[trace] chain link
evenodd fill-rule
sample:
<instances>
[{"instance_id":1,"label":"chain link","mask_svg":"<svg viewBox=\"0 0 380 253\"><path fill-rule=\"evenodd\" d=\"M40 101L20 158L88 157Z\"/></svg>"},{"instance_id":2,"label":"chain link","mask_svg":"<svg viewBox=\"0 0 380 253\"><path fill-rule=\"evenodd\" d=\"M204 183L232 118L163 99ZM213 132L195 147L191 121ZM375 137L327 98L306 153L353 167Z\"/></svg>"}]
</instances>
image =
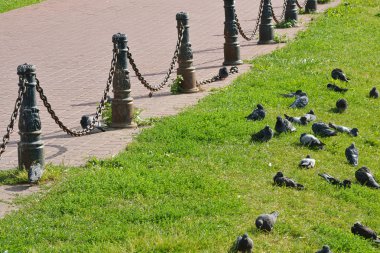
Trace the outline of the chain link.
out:
<instances>
[{"instance_id":1,"label":"chain link","mask_svg":"<svg viewBox=\"0 0 380 253\"><path fill-rule=\"evenodd\" d=\"M259 9L258 18L256 22L255 27L253 30L251 35L249 36L246 35L243 30L240 23L237 15L235 11L235 18L238 30L239 30L239 32L244 39L248 41L251 41L256 34L258 30L260 22L261 22L262 11L263 9L263 4L264 0L261 0Z\"/></svg>"},{"instance_id":2,"label":"chain link","mask_svg":"<svg viewBox=\"0 0 380 253\"><path fill-rule=\"evenodd\" d=\"M179 51L185 28L181 25L179 28L178 38L177 40L176 47L174 53L169 69L166 74L163 81L158 85L154 86L148 83L142 75L135 62L128 46L127 47L127 56L129 60L129 62L136 75L136 76L140 82L144 85L144 87L151 91L150 96L152 96L152 92L155 92L160 90L167 84L168 80L170 77L176 63L178 59ZM129 73L125 73L126 75Z\"/></svg>"},{"instance_id":3,"label":"chain link","mask_svg":"<svg viewBox=\"0 0 380 253\"><path fill-rule=\"evenodd\" d=\"M198 81L197 80L196 85L199 86L207 84L224 79L225 78L222 78L219 74L217 75L212 77L212 78L201 81ZM238 67L236 66L232 66L229 71L229 74L233 74L238 73Z\"/></svg>"},{"instance_id":4,"label":"chain link","mask_svg":"<svg viewBox=\"0 0 380 253\"><path fill-rule=\"evenodd\" d=\"M274 12L272 4L270 4L270 6L272 14L273 20L278 24L285 20L284 19L285 14L287 5L287 0L284 0L283 7L283 9L280 17L278 19Z\"/></svg>"},{"instance_id":5,"label":"chain link","mask_svg":"<svg viewBox=\"0 0 380 253\"><path fill-rule=\"evenodd\" d=\"M307 3L308 0L305 0L302 5L297 1L299 0L296 0L296 5L299 6L297 7L301 9L305 7Z\"/></svg>"},{"instance_id":6,"label":"chain link","mask_svg":"<svg viewBox=\"0 0 380 253\"><path fill-rule=\"evenodd\" d=\"M96 113L92 120L91 124L85 129L79 131L75 130L71 130L66 126L62 122L58 117L55 112L52 108L45 95L38 79L36 78L37 83L36 85L36 89L39 93L41 99L44 105L51 116L61 129L68 134L75 137L86 135L90 133L95 127L95 124L97 124L105 106L105 101L107 101L107 96L109 92L111 84L112 84L116 68L118 49L113 50L113 57L111 62L111 66L109 74L103 96L96 110Z\"/></svg>"},{"instance_id":7,"label":"chain link","mask_svg":"<svg viewBox=\"0 0 380 253\"><path fill-rule=\"evenodd\" d=\"M7 127L7 132L3 137L3 142L0 146L0 159L5 150L7 145L10 138L10 136L13 131L14 125L18 115L20 106L21 106L23 99L23 95L25 94L26 90L26 80L22 78L22 82L20 86L19 85L18 95L17 100L16 98L14 109L12 114L11 117L9 125Z\"/></svg>"}]
</instances>

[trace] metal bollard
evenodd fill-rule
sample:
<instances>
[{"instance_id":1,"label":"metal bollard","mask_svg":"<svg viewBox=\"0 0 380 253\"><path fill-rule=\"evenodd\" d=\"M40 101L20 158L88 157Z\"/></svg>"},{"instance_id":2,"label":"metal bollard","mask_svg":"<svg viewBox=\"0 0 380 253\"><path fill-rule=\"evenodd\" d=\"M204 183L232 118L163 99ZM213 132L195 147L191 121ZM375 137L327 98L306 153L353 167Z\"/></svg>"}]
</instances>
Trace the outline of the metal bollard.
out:
<instances>
[{"instance_id":1,"label":"metal bollard","mask_svg":"<svg viewBox=\"0 0 380 253\"><path fill-rule=\"evenodd\" d=\"M125 34L117 33L112 36L112 41L114 44L114 50L118 49L117 58L117 62L112 84L113 88L114 97L112 100L112 120L111 127L118 128L132 128L137 126L133 121L133 99L130 94L131 92L131 87L128 68L127 67L127 51L128 53L127 44L127 37Z\"/></svg>"},{"instance_id":2,"label":"metal bollard","mask_svg":"<svg viewBox=\"0 0 380 253\"><path fill-rule=\"evenodd\" d=\"M180 93L191 93L198 92L199 90L196 84L195 69L193 66L193 55L191 45L189 41L189 27L188 23L189 17L188 13L184 12L180 12L176 14L178 34L180 31L180 27L183 26L183 35L179 51L178 58L178 62L177 75L180 75L184 78L180 85Z\"/></svg>"},{"instance_id":3,"label":"metal bollard","mask_svg":"<svg viewBox=\"0 0 380 253\"><path fill-rule=\"evenodd\" d=\"M264 0L262 12L261 21L259 28L259 39L258 44L269 44L274 43L274 28L272 24L272 17L271 4L270 0Z\"/></svg>"},{"instance_id":4,"label":"metal bollard","mask_svg":"<svg viewBox=\"0 0 380 253\"><path fill-rule=\"evenodd\" d=\"M39 115L39 109L37 108L36 97L36 67L25 63L25 64L17 66L17 73L19 77L19 86L23 85L23 80L25 80L26 90L23 96L23 100L20 109L20 115L18 124L19 130L20 140L18 143L18 166L20 170L24 168L28 171L29 181L34 182L38 180L42 176L43 168L45 163L44 158L44 144L41 138L41 123Z\"/></svg>"},{"instance_id":5,"label":"metal bollard","mask_svg":"<svg viewBox=\"0 0 380 253\"><path fill-rule=\"evenodd\" d=\"M305 13L309 13L317 11L317 0L307 0L307 2L305 6Z\"/></svg>"},{"instance_id":6,"label":"metal bollard","mask_svg":"<svg viewBox=\"0 0 380 253\"><path fill-rule=\"evenodd\" d=\"M287 0L287 3L285 13L285 20L288 21L297 21L298 19L298 9L296 4L296 0Z\"/></svg>"},{"instance_id":7,"label":"metal bollard","mask_svg":"<svg viewBox=\"0 0 380 253\"><path fill-rule=\"evenodd\" d=\"M224 0L225 17L224 28L224 36L225 40L224 47L224 60L223 65L231 66L244 64L240 57L240 45L238 41L238 29L235 18L235 0Z\"/></svg>"}]
</instances>

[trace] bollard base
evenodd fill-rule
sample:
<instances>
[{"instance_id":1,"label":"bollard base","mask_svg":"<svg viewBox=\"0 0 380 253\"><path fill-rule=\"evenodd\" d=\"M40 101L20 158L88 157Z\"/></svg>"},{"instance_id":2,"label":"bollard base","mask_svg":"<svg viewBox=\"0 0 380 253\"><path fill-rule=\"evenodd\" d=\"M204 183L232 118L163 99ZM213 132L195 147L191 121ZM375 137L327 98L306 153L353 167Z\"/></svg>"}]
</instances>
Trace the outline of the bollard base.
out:
<instances>
[{"instance_id":1,"label":"bollard base","mask_svg":"<svg viewBox=\"0 0 380 253\"><path fill-rule=\"evenodd\" d=\"M223 65L226 66L242 65L243 63L243 62L240 58L240 45L237 43L225 43L224 46L224 60Z\"/></svg>"},{"instance_id":2,"label":"bollard base","mask_svg":"<svg viewBox=\"0 0 380 253\"><path fill-rule=\"evenodd\" d=\"M138 127L137 123L133 122L129 123L112 123L110 127L113 128L136 128Z\"/></svg>"},{"instance_id":3,"label":"bollard base","mask_svg":"<svg viewBox=\"0 0 380 253\"><path fill-rule=\"evenodd\" d=\"M268 44L275 44L277 43L273 40L265 40L261 41L259 40L257 44L261 45Z\"/></svg>"}]
</instances>

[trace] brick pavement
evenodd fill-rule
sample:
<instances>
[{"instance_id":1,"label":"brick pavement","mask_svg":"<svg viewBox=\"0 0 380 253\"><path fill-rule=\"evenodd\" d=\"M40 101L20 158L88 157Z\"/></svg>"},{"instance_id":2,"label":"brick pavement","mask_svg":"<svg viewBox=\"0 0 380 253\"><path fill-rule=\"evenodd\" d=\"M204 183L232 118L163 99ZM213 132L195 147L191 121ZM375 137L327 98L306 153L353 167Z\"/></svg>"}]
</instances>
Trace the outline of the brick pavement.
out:
<instances>
[{"instance_id":1,"label":"brick pavement","mask_svg":"<svg viewBox=\"0 0 380 253\"><path fill-rule=\"evenodd\" d=\"M127 33L130 47L138 66L149 82L160 83L166 72L173 54L177 33L175 16L177 12L184 11L188 12L190 17L190 41L192 45L197 79L201 80L215 75L223 62L223 51L224 9L222 0L210 0L206 1L194 0L181 1L171 0L162 1L152 0L80 0L48 0L43 3L15 10L0 15L0 75L1 94L0 107L0 134L4 135L17 94L17 82L16 67L26 62L37 66L37 75L53 108L64 123L73 128L79 128L79 121L82 115L94 113L105 87L112 54L111 36L118 32ZM69 136L62 132L47 113L40 100L39 102L46 162L56 164L81 165L91 156L102 158L116 154L125 147L139 131L138 129L125 129L109 131L77 138ZM142 109L142 118L172 115L207 95L208 88L225 86L236 77L229 77L224 81L208 85L206 91L193 94L171 95L167 87L156 93L152 98L148 98L148 91L131 74L132 93L135 107ZM259 1L240 0L236 2L237 13L244 29L254 26L257 16ZM283 46L285 44L267 45L257 45L257 40L247 43L240 37L242 59L250 59ZM0 163L0 169L7 169L17 166L17 143L19 139L16 129ZM301 27L277 31L279 33L287 33L291 38L311 18L303 14L300 18ZM272 0L275 12L280 14L282 6L282 0ZM242 65L239 72L248 71L249 65ZM321 10L338 2L318 7Z\"/></svg>"}]
</instances>

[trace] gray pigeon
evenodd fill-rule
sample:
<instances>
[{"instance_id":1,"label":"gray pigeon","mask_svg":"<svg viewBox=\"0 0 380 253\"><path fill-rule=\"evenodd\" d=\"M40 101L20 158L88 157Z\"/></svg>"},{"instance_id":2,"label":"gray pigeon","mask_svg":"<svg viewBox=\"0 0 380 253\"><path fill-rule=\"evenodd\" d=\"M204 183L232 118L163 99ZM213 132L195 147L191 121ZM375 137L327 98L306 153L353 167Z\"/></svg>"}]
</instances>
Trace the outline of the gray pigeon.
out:
<instances>
[{"instance_id":1,"label":"gray pigeon","mask_svg":"<svg viewBox=\"0 0 380 253\"><path fill-rule=\"evenodd\" d=\"M305 159L304 157L300 162L299 165L300 167L309 169L310 168L314 168L315 164L315 159L312 159L310 155L307 155Z\"/></svg>"},{"instance_id":2,"label":"gray pigeon","mask_svg":"<svg viewBox=\"0 0 380 253\"><path fill-rule=\"evenodd\" d=\"M29 183L35 183L39 181L41 179L44 169L41 165L40 163L32 163L28 171L28 179Z\"/></svg>"},{"instance_id":3,"label":"gray pigeon","mask_svg":"<svg viewBox=\"0 0 380 253\"><path fill-rule=\"evenodd\" d=\"M358 128L352 128L352 129L347 127L334 124L330 122L329 124L329 128L330 127L338 131L338 132L342 132L350 134L350 135L355 137L358 136L358 132L359 132Z\"/></svg>"},{"instance_id":4,"label":"gray pigeon","mask_svg":"<svg viewBox=\"0 0 380 253\"><path fill-rule=\"evenodd\" d=\"M94 120L94 118L90 116L84 115L83 115L80 121L80 124L83 129L88 129L91 125ZM100 123L96 123L99 125L93 126L96 128L102 131L103 132L105 132L105 129L98 124Z\"/></svg>"},{"instance_id":5,"label":"gray pigeon","mask_svg":"<svg viewBox=\"0 0 380 253\"><path fill-rule=\"evenodd\" d=\"M308 103L309 101L307 96L305 93L305 95L297 97L295 101L288 107L292 108L301 108L305 107Z\"/></svg>"},{"instance_id":6,"label":"gray pigeon","mask_svg":"<svg viewBox=\"0 0 380 253\"><path fill-rule=\"evenodd\" d=\"M300 141L302 145L307 146L313 148L318 147L319 149L323 149L325 145L324 143L319 140L319 139L314 136L310 134L303 133L300 137Z\"/></svg>"},{"instance_id":7,"label":"gray pigeon","mask_svg":"<svg viewBox=\"0 0 380 253\"><path fill-rule=\"evenodd\" d=\"M302 116L303 117L295 117L289 116L286 114L284 114L285 119L293 123L295 123L301 125L307 125L308 122L307 121L306 117Z\"/></svg>"},{"instance_id":8,"label":"gray pigeon","mask_svg":"<svg viewBox=\"0 0 380 253\"><path fill-rule=\"evenodd\" d=\"M334 80L337 80L338 79L342 81L348 82L349 79L350 81L350 79L346 77L345 73L340 69L338 68L336 68L332 70L331 75Z\"/></svg>"},{"instance_id":9,"label":"gray pigeon","mask_svg":"<svg viewBox=\"0 0 380 253\"><path fill-rule=\"evenodd\" d=\"M379 239L376 232L371 229L370 228L363 225L359 222L356 222L351 228L351 232L356 235L359 235L367 239L371 239L375 241L378 241Z\"/></svg>"},{"instance_id":10,"label":"gray pigeon","mask_svg":"<svg viewBox=\"0 0 380 253\"><path fill-rule=\"evenodd\" d=\"M312 125L312 130L314 133L315 134L323 137L327 137L336 136L337 134L338 133L334 130L330 129L330 127L326 124L322 122L317 122Z\"/></svg>"},{"instance_id":11,"label":"gray pigeon","mask_svg":"<svg viewBox=\"0 0 380 253\"><path fill-rule=\"evenodd\" d=\"M344 99L339 99L338 101L337 99L336 105L337 111L340 113L344 112L347 109L348 105L347 101Z\"/></svg>"},{"instance_id":12,"label":"gray pigeon","mask_svg":"<svg viewBox=\"0 0 380 253\"><path fill-rule=\"evenodd\" d=\"M270 232L273 228L279 215L280 214L276 211L273 212L269 214L262 214L258 216L255 222L256 227L261 230Z\"/></svg>"},{"instance_id":13,"label":"gray pigeon","mask_svg":"<svg viewBox=\"0 0 380 253\"><path fill-rule=\"evenodd\" d=\"M347 179L343 180L343 182L326 173L319 173L318 175L325 179L325 180L333 185L334 185L346 188L351 188L351 181Z\"/></svg>"},{"instance_id":14,"label":"gray pigeon","mask_svg":"<svg viewBox=\"0 0 380 253\"><path fill-rule=\"evenodd\" d=\"M297 90L296 92L292 92L287 94L280 94L284 97L297 97L302 96L307 94L305 93L301 90Z\"/></svg>"},{"instance_id":15,"label":"gray pigeon","mask_svg":"<svg viewBox=\"0 0 380 253\"><path fill-rule=\"evenodd\" d=\"M370 98L378 98L379 97L379 93L376 88L377 87L373 87L370 92L369 95Z\"/></svg>"},{"instance_id":16,"label":"gray pigeon","mask_svg":"<svg viewBox=\"0 0 380 253\"><path fill-rule=\"evenodd\" d=\"M358 165L358 152L357 148L356 148L354 143L352 143L347 149L346 147L345 154L346 157L348 162L353 165L356 166Z\"/></svg>"},{"instance_id":17,"label":"gray pigeon","mask_svg":"<svg viewBox=\"0 0 380 253\"><path fill-rule=\"evenodd\" d=\"M264 129L263 129L258 132L251 135L251 140L254 141L266 142L273 138L274 133L272 129L267 125Z\"/></svg>"},{"instance_id":18,"label":"gray pigeon","mask_svg":"<svg viewBox=\"0 0 380 253\"><path fill-rule=\"evenodd\" d=\"M288 132L292 132L296 131L296 129L291 123L291 122L286 119L283 119L279 116L277 116L277 120L275 126L275 130L280 134L284 132L286 133Z\"/></svg>"},{"instance_id":19,"label":"gray pigeon","mask_svg":"<svg viewBox=\"0 0 380 253\"><path fill-rule=\"evenodd\" d=\"M311 110L302 117L305 117L307 122L315 121L316 120L316 116L313 110Z\"/></svg>"},{"instance_id":20,"label":"gray pigeon","mask_svg":"<svg viewBox=\"0 0 380 253\"><path fill-rule=\"evenodd\" d=\"M341 88L338 86L334 84L328 83L327 86L327 88L332 90L336 92L345 92L349 89L345 88Z\"/></svg>"},{"instance_id":21,"label":"gray pigeon","mask_svg":"<svg viewBox=\"0 0 380 253\"><path fill-rule=\"evenodd\" d=\"M369 169L367 167L363 166L355 172L355 176L358 181L361 185L363 185L374 188L379 189L380 187L379 183L377 182L376 181L373 175Z\"/></svg>"},{"instance_id":22,"label":"gray pigeon","mask_svg":"<svg viewBox=\"0 0 380 253\"><path fill-rule=\"evenodd\" d=\"M277 172L273 179L275 184L279 186L283 186L300 189L304 189L304 187L303 185L298 183L292 179L289 178L284 176L282 172Z\"/></svg>"},{"instance_id":23,"label":"gray pigeon","mask_svg":"<svg viewBox=\"0 0 380 253\"><path fill-rule=\"evenodd\" d=\"M332 251L331 251L329 246L328 245L324 245L321 250L319 250L315 253L332 253Z\"/></svg>"},{"instance_id":24,"label":"gray pigeon","mask_svg":"<svg viewBox=\"0 0 380 253\"><path fill-rule=\"evenodd\" d=\"M246 233L241 236L238 236L236 241L235 244L235 252L238 251L238 252L247 253L251 253L253 248L253 240L250 238L249 237L247 233Z\"/></svg>"},{"instance_id":25,"label":"gray pigeon","mask_svg":"<svg viewBox=\"0 0 380 253\"><path fill-rule=\"evenodd\" d=\"M247 116L246 117L247 120L259 121L264 119L266 115L266 113L263 106L261 104L257 104L257 108L253 110L251 114Z\"/></svg>"}]
</instances>

